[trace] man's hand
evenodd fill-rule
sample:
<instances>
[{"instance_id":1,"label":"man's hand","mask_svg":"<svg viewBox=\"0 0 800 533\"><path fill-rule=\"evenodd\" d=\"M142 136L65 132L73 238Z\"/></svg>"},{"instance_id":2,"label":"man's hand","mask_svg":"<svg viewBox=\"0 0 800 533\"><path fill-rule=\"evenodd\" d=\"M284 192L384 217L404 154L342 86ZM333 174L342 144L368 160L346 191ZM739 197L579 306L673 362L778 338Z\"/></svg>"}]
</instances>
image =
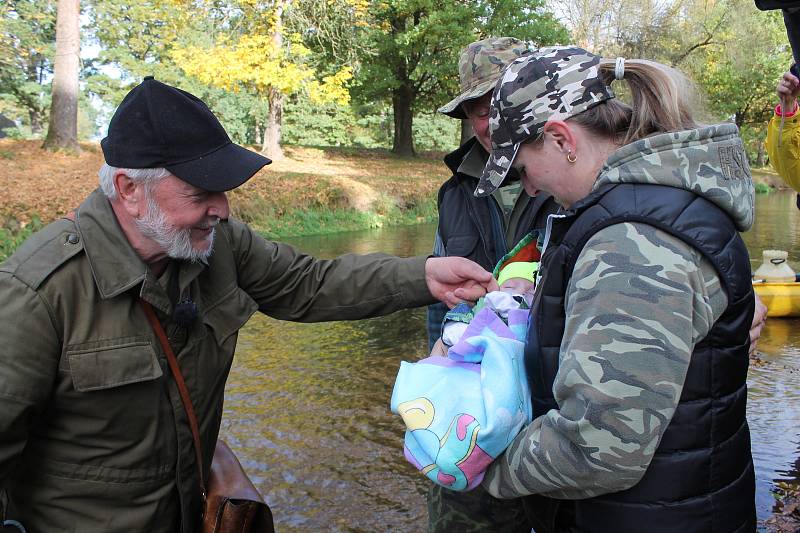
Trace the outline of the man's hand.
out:
<instances>
[{"instance_id":1,"label":"man's hand","mask_svg":"<svg viewBox=\"0 0 800 533\"><path fill-rule=\"evenodd\" d=\"M428 288L432 295L443 302L451 308L463 301L474 302L488 292L500 289L492 274L486 271L477 264L467 259L459 257L432 257L427 260L425 266L425 277Z\"/></svg>"},{"instance_id":2,"label":"man's hand","mask_svg":"<svg viewBox=\"0 0 800 533\"><path fill-rule=\"evenodd\" d=\"M755 302L755 311L749 334L750 340L750 346L749 353L751 356L755 354L759 337L760 339L761 332L767 318L767 308L760 299L758 295L754 292Z\"/></svg>"}]
</instances>

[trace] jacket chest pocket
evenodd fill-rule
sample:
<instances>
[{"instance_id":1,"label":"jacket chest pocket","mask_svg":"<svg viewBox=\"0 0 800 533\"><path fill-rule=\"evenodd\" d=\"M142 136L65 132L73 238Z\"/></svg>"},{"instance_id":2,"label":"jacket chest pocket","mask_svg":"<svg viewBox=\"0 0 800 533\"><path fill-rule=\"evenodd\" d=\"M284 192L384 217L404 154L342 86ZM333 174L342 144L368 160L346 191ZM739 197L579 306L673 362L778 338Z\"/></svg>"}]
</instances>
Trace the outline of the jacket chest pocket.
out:
<instances>
[{"instance_id":1,"label":"jacket chest pocket","mask_svg":"<svg viewBox=\"0 0 800 533\"><path fill-rule=\"evenodd\" d=\"M448 240L444 243L446 255L448 256L467 257L471 257L476 249L479 239L478 235L454 235L447 239Z\"/></svg>"},{"instance_id":2,"label":"jacket chest pocket","mask_svg":"<svg viewBox=\"0 0 800 533\"><path fill-rule=\"evenodd\" d=\"M217 345L221 347L227 344L244 325L257 310L259 305L244 291L236 286L234 286L216 301L207 307L203 315L203 321L205 325L212 333ZM227 348L232 351L233 346Z\"/></svg>"},{"instance_id":3,"label":"jacket chest pocket","mask_svg":"<svg viewBox=\"0 0 800 533\"><path fill-rule=\"evenodd\" d=\"M75 391L84 392L106 390L160 378L163 372L150 341L146 339L133 339L100 347L70 348L66 354Z\"/></svg>"},{"instance_id":4,"label":"jacket chest pocket","mask_svg":"<svg viewBox=\"0 0 800 533\"><path fill-rule=\"evenodd\" d=\"M158 468L172 468L175 452L171 405L167 395L165 368L159 360L149 337L136 336L94 341L68 346L62 359L60 372L43 425L43 442L58 443L58 455L73 464L101 465L109 469L124 469L150 476L157 463L164 463Z\"/></svg>"}]
</instances>

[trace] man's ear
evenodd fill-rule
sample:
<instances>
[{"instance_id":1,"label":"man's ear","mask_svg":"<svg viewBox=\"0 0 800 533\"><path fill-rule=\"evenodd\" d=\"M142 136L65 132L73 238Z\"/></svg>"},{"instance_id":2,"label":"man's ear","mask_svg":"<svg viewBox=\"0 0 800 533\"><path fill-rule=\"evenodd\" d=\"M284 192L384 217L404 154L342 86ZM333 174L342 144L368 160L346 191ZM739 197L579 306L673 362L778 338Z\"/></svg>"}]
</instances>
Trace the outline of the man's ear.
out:
<instances>
[{"instance_id":1,"label":"man's ear","mask_svg":"<svg viewBox=\"0 0 800 533\"><path fill-rule=\"evenodd\" d=\"M543 131L545 135L545 139L555 143L558 150L565 154L576 152L577 143L577 139L574 133L568 125L563 120L552 120L545 123Z\"/></svg>"},{"instance_id":2,"label":"man's ear","mask_svg":"<svg viewBox=\"0 0 800 533\"><path fill-rule=\"evenodd\" d=\"M123 170L117 170L113 177L118 199L124 209L133 218L139 218L144 208L144 185L135 183Z\"/></svg>"}]
</instances>

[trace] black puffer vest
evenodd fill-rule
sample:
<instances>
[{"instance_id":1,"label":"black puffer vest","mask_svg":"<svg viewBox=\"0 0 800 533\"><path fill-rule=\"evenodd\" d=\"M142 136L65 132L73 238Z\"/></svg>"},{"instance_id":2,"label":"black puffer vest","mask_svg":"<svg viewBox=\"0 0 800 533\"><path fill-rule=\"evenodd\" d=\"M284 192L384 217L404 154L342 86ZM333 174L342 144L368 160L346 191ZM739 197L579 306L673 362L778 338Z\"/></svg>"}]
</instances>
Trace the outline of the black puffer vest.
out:
<instances>
[{"instance_id":1,"label":"black puffer vest","mask_svg":"<svg viewBox=\"0 0 800 533\"><path fill-rule=\"evenodd\" d=\"M642 480L630 489L585 500L567 501L534 496L527 499L529 511L547 524L542 530L608 533L755 532L754 477L749 430L745 416L749 337L754 305L748 252L732 220L711 202L687 190L666 186L642 184L614 184L601 187L560 218L554 218L550 239L542 261L544 274L537 291L525 352L526 369L533 394L534 418L557 406L552 394L565 323L564 296L577 258L588 239L604 227L623 222L642 222L671 234L703 253L714 264L728 298L728 308L693 352L679 405Z\"/></svg>"}]
</instances>

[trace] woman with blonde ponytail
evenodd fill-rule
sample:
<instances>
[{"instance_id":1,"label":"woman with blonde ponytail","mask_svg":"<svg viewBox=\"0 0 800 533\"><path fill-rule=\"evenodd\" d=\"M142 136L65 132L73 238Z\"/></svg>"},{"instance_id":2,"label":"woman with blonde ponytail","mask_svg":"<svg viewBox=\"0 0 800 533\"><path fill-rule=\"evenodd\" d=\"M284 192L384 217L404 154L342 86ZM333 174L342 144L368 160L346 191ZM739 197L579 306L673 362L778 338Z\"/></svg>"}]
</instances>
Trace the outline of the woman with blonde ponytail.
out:
<instances>
[{"instance_id":1,"label":"woman with blonde ponytail","mask_svg":"<svg viewBox=\"0 0 800 533\"><path fill-rule=\"evenodd\" d=\"M512 166L518 169L528 194L551 193L563 210L549 219L542 265L526 341L525 360L535 418L489 469L482 485L497 498L524 498L532 516L538 517L537 533L572 531L605 533L746 532L755 531L754 477L748 425L745 419L749 334L754 307L748 252L739 234L753 224L754 189L741 140L734 124L698 125L693 117L693 85L676 70L649 60L602 59L578 47L544 48L511 64L494 90L490 123L492 153L475 195L491 194ZM626 83L631 105L616 99L612 87Z\"/></svg>"}]
</instances>

